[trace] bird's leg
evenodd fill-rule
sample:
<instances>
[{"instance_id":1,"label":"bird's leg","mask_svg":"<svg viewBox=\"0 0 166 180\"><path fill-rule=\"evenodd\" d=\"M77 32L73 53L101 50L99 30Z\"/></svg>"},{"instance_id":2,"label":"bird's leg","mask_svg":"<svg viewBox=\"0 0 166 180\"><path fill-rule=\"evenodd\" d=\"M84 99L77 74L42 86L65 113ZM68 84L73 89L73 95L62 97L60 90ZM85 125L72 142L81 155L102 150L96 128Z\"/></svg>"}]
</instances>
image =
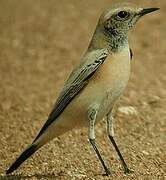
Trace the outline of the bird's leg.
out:
<instances>
[{"instance_id":1,"label":"bird's leg","mask_svg":"<svg viewBox=\"0 0 166 180\"><path fill-rule=\"evenodd\" d=\"M95 134L94 130L95 126L95 122L97 113L97 109L93 108L91 108L88 112L89 126L89 130L88 137L89 135L89 140L91 144L99 159L104 169L107 176L110 175L111 175L111 173L105 164L105 163L101 156L96 144L95 139Z\"/></svg>"},{"instance_id":2,"label":"bird's leg","mask_svg":"<svg viewBox=\"0 0 166 180\"><path fill-rule=\"evenodd\" d=\"M113 118L111 112L107 115L107 128L108 136L116 151L121 161L124 168L124 172L126 173L130 173L132 172L128 167L118 147L114 139L114 135L113 122Z\"/></svg>"}]
</instances>

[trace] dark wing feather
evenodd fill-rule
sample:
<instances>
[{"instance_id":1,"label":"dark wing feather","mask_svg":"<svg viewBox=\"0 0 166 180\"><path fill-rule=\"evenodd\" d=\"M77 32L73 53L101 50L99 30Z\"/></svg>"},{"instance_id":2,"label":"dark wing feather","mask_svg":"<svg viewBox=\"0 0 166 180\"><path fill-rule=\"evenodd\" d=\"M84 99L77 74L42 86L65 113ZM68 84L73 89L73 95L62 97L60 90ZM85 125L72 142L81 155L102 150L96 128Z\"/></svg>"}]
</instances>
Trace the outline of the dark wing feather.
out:
<instances>
[{"instance_id":1,"label":"dark wing feather","mask_svg":"<svg viewBox=\"0 0 166 180\"><path fill-rule=\"evenodd\" d=\"M79 71L80 71L70 84L71 85L67 85L62 92L57 100L57 101L54 108L50 114L47 121L46 122L35 139L34 141L38 139L44 132L51 123L62 113L67 106L72 100L85 86L88 82L88 81L93 75L100 66L105 60L107 56L107 53L104 52L100 54L100 56L95 59L94 60L94 61L88 64L89 63L85 63Z\"/></svg>"}]
</instances>

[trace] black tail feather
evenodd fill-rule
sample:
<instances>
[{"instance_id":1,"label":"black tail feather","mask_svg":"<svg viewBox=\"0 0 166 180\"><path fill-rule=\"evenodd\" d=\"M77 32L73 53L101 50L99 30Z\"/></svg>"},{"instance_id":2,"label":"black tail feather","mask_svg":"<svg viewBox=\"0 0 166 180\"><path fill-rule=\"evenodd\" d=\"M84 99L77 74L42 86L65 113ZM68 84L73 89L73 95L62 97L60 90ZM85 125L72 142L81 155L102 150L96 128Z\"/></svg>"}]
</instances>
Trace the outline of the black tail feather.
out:
<instances>
[{"instance_id":1,"label":"black tail feather","mask_svg":"<svg viewBox=\"0 0 166 180\"><path fill-rule=\"evenodd\" d=\"M25 150L18 158L10 167L6 172L6 174L10 174L11 173L15 170L28 158L35 152L39 149L38 148L37 145L33 144Z\"/></svg>"}]
</instances>

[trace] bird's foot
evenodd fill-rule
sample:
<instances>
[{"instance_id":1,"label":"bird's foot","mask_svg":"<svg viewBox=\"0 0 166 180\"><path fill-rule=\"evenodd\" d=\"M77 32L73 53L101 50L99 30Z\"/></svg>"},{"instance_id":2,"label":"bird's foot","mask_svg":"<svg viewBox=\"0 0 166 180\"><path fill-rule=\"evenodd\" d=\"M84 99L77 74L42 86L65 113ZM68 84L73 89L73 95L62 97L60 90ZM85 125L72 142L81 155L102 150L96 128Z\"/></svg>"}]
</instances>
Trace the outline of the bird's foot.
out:
<instances>
[{"instance_id":1,"label":"bird's foot","mask_svg":"<svg viewBox=\"0 0 166 180\"><path fill-rule=\"evenodd\" d=\"M124 171L124 173L128 175L133 173L134 171L129 169L129 168L126 167Z\"/></svg>"},{"instance_id":2,"label":"bird's foot","mask_svg":"<svg viewBox=\"0 0 166 180\"><path fill-rule=\"evenodd\" d=\"M111 176L112 174L110 170L109 169L105 169L105 172L104 176Z\"/></svg>"}]
</instances>

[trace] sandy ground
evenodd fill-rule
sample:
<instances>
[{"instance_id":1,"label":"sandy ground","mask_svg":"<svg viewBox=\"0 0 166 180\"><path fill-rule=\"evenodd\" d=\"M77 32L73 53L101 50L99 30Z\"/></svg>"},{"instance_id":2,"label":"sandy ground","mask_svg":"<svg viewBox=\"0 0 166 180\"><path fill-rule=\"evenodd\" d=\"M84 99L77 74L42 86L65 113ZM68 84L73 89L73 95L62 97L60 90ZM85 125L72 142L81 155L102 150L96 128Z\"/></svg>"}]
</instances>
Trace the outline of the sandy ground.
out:
<instances>
[{"instance_id":1,"label":"sandy ground","mask_svg":"<svg viewBox=\"0 0 166 180\"><path fill-rule=\"evenodd\" d=\"M106 177L102 175L103 171L92 149L87 140L87 129L76 130L65 134L51 142L38 151L34 156L26 161L13 175L6 177L4 172L23 150L33 139L45 121L62 87L64 81L73 67L79 60L81 56L86 49L95 27L98 18L102 10L110 7L112 3L117 1L105 0L93 0L89 1L65 0L58 1L53 0L45 1L21 0L1 0L0 3L0 179L61 179L65 180L74 179L138 179L157 180L166 178L166 108L166 38L166 1L162 0L140 0L139 4L146 7L161 7L160 12L144 17L137 25L130 35L130 45L133 50L134 56L132 63L132 74L127 88L124 94L115 107L114 114L116 121L115 125L116 139L123 154L130 168L134 170L133 174L129 176L124 175L122 168L116 154L105 133L105 119L98 124L96 128L97 141L107 164L112 170L112 177ZM128 106L132 106L130 112Z\"/></svg>"}]
</instances>

